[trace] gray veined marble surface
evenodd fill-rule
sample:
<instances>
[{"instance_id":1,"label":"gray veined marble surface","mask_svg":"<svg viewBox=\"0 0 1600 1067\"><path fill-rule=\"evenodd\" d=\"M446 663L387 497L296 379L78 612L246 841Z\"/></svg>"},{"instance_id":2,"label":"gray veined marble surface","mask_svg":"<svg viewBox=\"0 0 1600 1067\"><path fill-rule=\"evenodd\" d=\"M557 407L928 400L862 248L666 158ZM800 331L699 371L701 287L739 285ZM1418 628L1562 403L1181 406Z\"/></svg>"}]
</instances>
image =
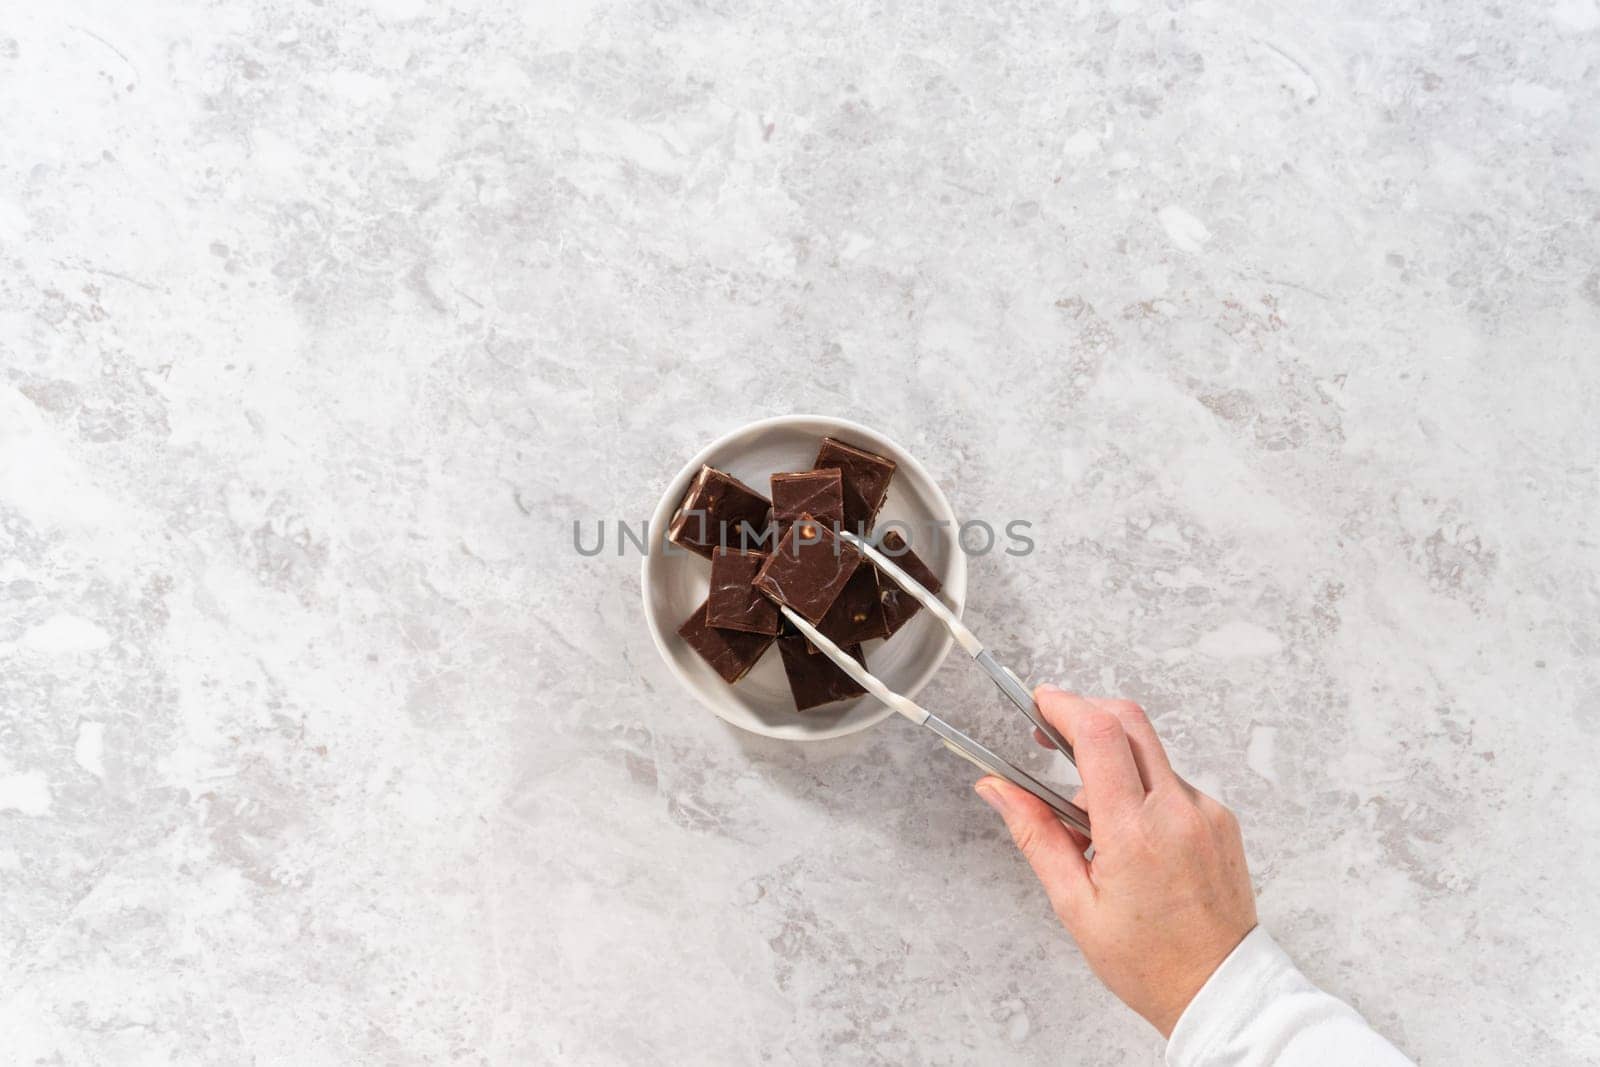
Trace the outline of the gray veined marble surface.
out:
<instances>
[{"instance_id":1,"label":"gray veined marble surface","mask_svg":"<svg viewBox=\"0 0 1600 1067\"><path fill-rule=\"evenodd\" d=\"M1596 576L1600 299L1600 14L1595 3L917 3L139 3L66 0L0 9L0 1046L4 1063L1153 1064L1161 1043L1093 980L958 763L896 721L854 739L803 748L739 735L690 704L661 665L639 620L638 558L574 554L571 521L644 517L675 468L712 437L754 417L807 410L859 418L903 442L936 474L963 516L1034 522L1036 554L973 559L970 620L1027 675L1144 701L1186 773L1240 810L1264 920L1304 967L1425 1064L1580 1063L1599 1059L1600 599ZM1055 776L979 672L950 661L926 700Z\"/></svg>"}]
</instances>

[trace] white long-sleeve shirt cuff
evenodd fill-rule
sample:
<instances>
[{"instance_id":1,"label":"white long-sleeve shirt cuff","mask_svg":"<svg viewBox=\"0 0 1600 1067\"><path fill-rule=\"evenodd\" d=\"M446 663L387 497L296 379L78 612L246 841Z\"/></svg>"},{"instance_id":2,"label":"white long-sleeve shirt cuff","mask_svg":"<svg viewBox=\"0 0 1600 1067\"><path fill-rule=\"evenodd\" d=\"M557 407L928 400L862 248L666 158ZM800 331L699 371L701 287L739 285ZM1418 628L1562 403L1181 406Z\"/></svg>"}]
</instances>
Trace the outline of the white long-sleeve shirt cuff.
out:
<instances>
[{"instance_id":1,"label":"white long-sleeve shirt cuff","mask_svg":"<svg viewBox=\"0 0 1600 1067\"><path fill-rule=\"evenodd\" d=\"M1258 926L1224 960L1184 1011L1172 1033L1165 1055L1167 1067L1323 1067L1327 1065L1363 1064L1369 1067L1400 1067L1413 1063L1373 1030L1352 1007L1312 985L1264 929Z\"/></svg>"}]
</instances>

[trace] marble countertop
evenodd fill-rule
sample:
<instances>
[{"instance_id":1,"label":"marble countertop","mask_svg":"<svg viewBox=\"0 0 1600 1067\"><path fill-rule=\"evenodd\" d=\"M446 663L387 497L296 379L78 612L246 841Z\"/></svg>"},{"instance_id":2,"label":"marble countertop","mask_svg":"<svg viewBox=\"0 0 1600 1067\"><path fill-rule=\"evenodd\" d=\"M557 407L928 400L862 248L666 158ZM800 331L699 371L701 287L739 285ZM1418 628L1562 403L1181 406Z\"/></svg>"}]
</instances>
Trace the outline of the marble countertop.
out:
<instances>
[{"instance_id":1,"label":"marble countertop","mask_svg":"<svg viewBox=\"0 0 1600 1067\"><path fill-rule=\"evenodd\" d=\"M968 617L1020 672L1145 703L1184 773L1240 811L1264 921L1305 969L1425 1064L1571 1063L1599 1057L1599 595L1600 291L1600 14L1594 2L1281 5L1079 3L472 4L132 3L11 4L0 21L0 1028L11 1063L1149 1064L1161 1041L1097 985L959 763L901 722L833 743L791 745L737 733L692 704L659 661L641 622L638 554L574 552L572 524L643 520L676 468L711 438L757 416L808 411L859 419L898 439L927 465L964 517L1033 522L1034 554L972 558ZM925 700L1054 777L980 673L950 661Z\"/></svg>"}]
</instances>

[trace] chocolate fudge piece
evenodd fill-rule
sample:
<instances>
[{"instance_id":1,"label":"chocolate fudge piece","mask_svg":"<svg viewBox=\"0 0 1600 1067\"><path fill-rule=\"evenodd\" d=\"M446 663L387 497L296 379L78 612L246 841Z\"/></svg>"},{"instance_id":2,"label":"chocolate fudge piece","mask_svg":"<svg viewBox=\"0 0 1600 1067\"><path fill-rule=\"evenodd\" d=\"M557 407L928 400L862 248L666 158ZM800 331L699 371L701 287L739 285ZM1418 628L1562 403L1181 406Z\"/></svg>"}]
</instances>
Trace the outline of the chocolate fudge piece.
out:
<instances>
[{"instance_id":1,"label":"chocolate fudge piece","mask_svg":"<svg viewBox=\"0 0 1600 1067\"><path fill-rule=\"evenodd\" d=\"M884 606L880 599L879 578L875 567L863 562L855 571L823 618L817 629L841 647L866 640L888 637L888 631ZM808 645L808 652L819 654L814 646Z\"/></svg>"},{"instance_id":2,"label":"chocolate fudge piece","mask_svg":"<svg viewBox=\"0 0 1600 1067\"><path fill-rule=\"evenodd\" d=\"M679 636L711 666L724 681L731 685L743 678L776 639L774 635L758 634L712 627L707 620L709 601L702 604L678 630Z\"/></svg>"},{"instance_id":3,"label":"chocolate fudge piece","mask_svg":"<svg viewBox=\"0 0 1600 1067\"><path fill-rule=\"evenodd\" d=\"M773 518L782 531L803 515L810 514L827 525L834 526L842 522L844 514L842 476L840 469L830 468L794 473L774 473L770 478L772 498Z\"/></svg>"},{"instance_id":4,"label":"chocolate fudge piece","mask_svg":"<svg viewBox=\"0 0 1600 1067\"><path fill-rule=\"evenodd\" d=\"M690 484L668 528L668 541L710 559L718 545L737 547L755 544L766 528L771 504L768 499L727 473L706 465L702 467Z\"/></svg>"},{"instance_id":5,"label":"chocolate fudge piece","mask_svg":"<svg viewBox=\"0 0 1600 1067\"><path fill-rule=\"evenodd\" d=\"M890 482L896 470L896 464L891 460L855 447L831 437L824 437L814 465L815 469L835 468L841 471L845 530L860 534L868 532L885 499Z\"/></svg>"},{"instance_id":6,"label":"chocolate fudge piece","mask_svg":"<svg viewBox=\"0 0 1600 1067\"><path fill-rule=\"evenodd\" d=\"M880 540L879 549L889 558L932 593L937 594L943 586L938 578L910 548L896 530L885 530ZM887 576L883 575L878 578L880 600L884 610L887 636L891 636L923 607L914 597L904 591Z\"/></svg>"},{"instance_id":7,"label":"chocolate fudge piece","mask_svg":"<svg viewBox=\"0 0 1600 1067\"><path fill-rule=\"evenodd\" d=\"M707 621L712 627L773 635L778 634L780 613L775 603L752 586L751 582L768 557L765 553L746 552L719 547L713 557L711 574Z\"/></svg>"},{"instance_id":8,"label":"chocolate fudge piece","mask_svg":"<svg viewBox=\"0 0 1600 1067\"><path fill-rule=\"evenodd\" d=\"M862 560L860 550L841 540L830 528L806 514L793 524L757 574L753 584L767 595L791 608L815 625L820 623Z\"/></svg>"},{"instance_id":9,"label":"chocolate fudge piece","mask_svg":"<svg viewBox=\"0 0 1600 1067\"><path fill-rule=\"evenodd\" d=\"M798 636L779 638L778 645L797 711L802 711L824 704L860 695L865 691L823 654L808 655L805 638ZM858 644L843 648L845 652L864 665L862 647Z\"/></svg>"}]
</instances>

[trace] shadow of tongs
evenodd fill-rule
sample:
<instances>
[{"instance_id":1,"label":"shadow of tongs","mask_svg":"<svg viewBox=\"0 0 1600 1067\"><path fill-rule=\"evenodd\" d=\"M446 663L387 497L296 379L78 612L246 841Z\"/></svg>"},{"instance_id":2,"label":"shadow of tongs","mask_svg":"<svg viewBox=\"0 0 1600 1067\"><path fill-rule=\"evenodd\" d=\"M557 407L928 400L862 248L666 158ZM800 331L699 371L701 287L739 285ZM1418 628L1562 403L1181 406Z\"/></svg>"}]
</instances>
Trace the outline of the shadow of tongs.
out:
<instances>
[{"instance_id":1,"label":"shadow of tongs","mask_svg":"<svg viewBox=\"0 0 1600 1067\"><path fill-rule=\"evenodd\" d=\"M790 607L780 608L802 634L854 681L895 712L938 735L946 747L988 773L1008 781L1043 801L1063 823L1087 837L1091 836L1088 813L904 695L891 690ZM854 545L886 576L940 620L966 652L973 657L1001 691L1058 750L1075 763L1072 747L1054 726L1046 720L1017 676L999 663L968 628L939 599L866 540L841 529L839 536Z\"/></svg>"}]
</instances>

